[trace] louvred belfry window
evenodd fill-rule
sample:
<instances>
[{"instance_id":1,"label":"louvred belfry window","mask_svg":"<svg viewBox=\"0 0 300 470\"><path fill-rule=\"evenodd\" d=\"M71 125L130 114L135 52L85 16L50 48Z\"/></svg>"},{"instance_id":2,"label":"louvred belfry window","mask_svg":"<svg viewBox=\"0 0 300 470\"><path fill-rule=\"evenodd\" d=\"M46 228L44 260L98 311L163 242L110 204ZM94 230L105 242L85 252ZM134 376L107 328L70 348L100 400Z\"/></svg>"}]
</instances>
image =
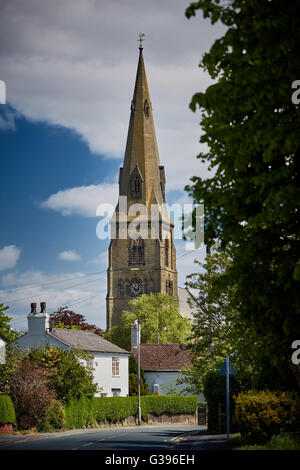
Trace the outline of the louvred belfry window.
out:
<instances>
[{"instance_id":1,"label":"louvred belfry window","mask_svg":"<svg viewBox=\"0 0 300 470\"><path fill-rule=\"evenodd\" d=\"M129 241L128 254L128 259L129 265L143 265L145 264L144 249L144 240L140 238L138 239L134 239Z\"/></svg>"}]
</instances>

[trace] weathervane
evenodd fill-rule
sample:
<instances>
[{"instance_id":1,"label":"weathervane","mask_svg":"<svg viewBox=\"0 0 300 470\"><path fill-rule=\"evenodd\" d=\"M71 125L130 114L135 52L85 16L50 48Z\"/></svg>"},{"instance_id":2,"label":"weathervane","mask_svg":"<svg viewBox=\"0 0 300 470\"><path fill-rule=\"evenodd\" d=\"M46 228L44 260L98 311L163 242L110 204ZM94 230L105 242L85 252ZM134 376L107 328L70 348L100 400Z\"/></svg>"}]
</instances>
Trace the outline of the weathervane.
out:
<instances>
[{"instance_id":1,"label":"weathervane","mask_svg":"<svg viewBox=\"0 0 300 470\"><path fill-rule=\"evenodd\" d=\"M142 43L144 40L145 34L140 32L139 35L138 43L139 41L140 43L140 44L139 48L142 49L143 47L142 48Z\"/></svg>"}]
</instances>

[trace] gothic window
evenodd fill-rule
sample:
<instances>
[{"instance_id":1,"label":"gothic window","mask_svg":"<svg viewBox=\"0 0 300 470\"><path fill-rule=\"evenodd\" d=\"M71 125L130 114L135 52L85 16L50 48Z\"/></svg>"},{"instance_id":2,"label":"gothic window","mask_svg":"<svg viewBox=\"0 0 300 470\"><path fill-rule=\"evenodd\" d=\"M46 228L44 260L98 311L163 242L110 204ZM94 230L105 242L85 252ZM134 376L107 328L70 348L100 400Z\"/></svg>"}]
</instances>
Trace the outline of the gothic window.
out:
<instances>
[{"instance_id":1,"label":"gothic window","mask_svg":"<svg viewBox=\"0 0 300 470\"><path fill-rule=\"evenodd\" d=\"M169 240L167 237L165 240L165 265L168 266L169 266Z\"/></svg>"},{"instance_id":2,"label":"gothic window","mask_svg":"<svg viewBox=\"0 0 300 470\"><path fill-rule=\"evenodd\" d=\"M140 177L138 176L134 176L131 181L131 195L134 199L138 199L141 198L142 190L142 181Z\"/></svg>"},{"instance_id":3,"label":"gothic window","mask_svg":"<svg viewBox=\"0 0 300 470\"><path fill-rule=\"evenodd\" d=\"M147 99L146 99L144 103L144 113L147 119L148 117L149 119L150 111L150 107L148 102Z\"/></svg>"},{"instance_id":4,"label":"gothic window","mask_svg":"<svg viewBox=\"0 0 300 470\"><path fill-rule=\"evenodd\" d=\"M172 281L168 278L166 281L166 291L167 295L172 296L173 294L173 281Z\"/></svg>"},{"instance_id":5,"label":"gothic window","mask_svg":"<svg viewBox=\"0 0 300 470\"><path fill-rule=\"evenodd\" d=\"M124 284L122 280L120 279L117 286L117 297L123 297L124 295Z\"/></svg>"},{"instance_id":6,"label":"gothic window","mask_svg":"<svg viewBox=\"0 0 300 470\"><path fill-rule=\"evenodd\" d=\"M148 281L146 280L144 280L144 293L147 294L149 293L148 286Z\"/></svg>"},{"instance_id":7,"label":"gothic window","mask_svg":"<svg viewBox=\"0 0 300 470\"><path fill-rule=\"evenodd\" d=\"M126 280L125 283L125 292L127 297L130 297L131 293L131 291L130 284L128 280Z\"/></svg>"},{"instance_id":8,"label":"gothic window","mask_svg":"<svg viewBox=\"0 0 300 470\"><path fill-rule=\"evenodd\" d=\"M134 239L129 241L128 248L128 263L130 266L135 265L143 265L145 264L144 255L144 240L140 238L136 239Z\"/></svg>"}]
</instances>

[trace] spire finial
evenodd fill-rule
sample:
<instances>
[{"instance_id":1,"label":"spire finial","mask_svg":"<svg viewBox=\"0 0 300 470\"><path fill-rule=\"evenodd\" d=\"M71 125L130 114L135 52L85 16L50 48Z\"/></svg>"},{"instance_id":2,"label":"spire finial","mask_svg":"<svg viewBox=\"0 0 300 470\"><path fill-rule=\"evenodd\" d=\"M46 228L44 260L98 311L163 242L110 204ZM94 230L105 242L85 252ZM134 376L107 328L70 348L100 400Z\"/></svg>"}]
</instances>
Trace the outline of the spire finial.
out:
<instances>
[{"instance_id":1,"label":"spire finial","mask_svg":"<svg viewBox=\"0 0 300 470\"><path fill-rule=\"evenodd\" d=\"M142 43L144 40L145 34L140 32L139 35L138 43L139 41L140 43L139 47L140 51L142 48L143 50Z\"/></svg>"}]
</instances>

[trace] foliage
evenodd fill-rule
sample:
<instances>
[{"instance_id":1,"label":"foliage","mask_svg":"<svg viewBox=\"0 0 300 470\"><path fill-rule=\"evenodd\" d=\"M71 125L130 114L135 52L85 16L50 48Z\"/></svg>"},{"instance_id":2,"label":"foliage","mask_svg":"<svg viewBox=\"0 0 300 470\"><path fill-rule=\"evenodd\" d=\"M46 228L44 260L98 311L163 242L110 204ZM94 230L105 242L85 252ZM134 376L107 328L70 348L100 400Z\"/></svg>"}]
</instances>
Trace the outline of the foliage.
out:
<instances>
[{"instance_id":1,"label":"foliage","mask_svg":"<svg viewBox=\"0 0 300 470\"><path fill-rule=\"evenodd\" d=\"M130 354L129 359L129 396L138 396L138 382L137 384L138 376L138 365L136 360L134 356ZM143 368L140 368L140 372L141 384L140 391L141 395L148 395L149 393L149 389L148 385L145 380Z\"/></svg>"},{"instance_id":2,"label":"foliage","mask_svg":"<svg viewBox=\"0 0 300 470\"><path fill-rule=\"evenodd\" d=\"M160 385L161 389L165 392L165 395L177 396L181 395L182 392L179 391L177 387L176 389L177 379L173 379L170 384L169 386L162 384Z\"/></svg>"},{"instance_id":3,"label":"foliage","mask_svg":"<svg viewBox=\"0 0 300 470\"><path fill-rule=\"evenodd\" d=\"M66 402L72 399L79 399L82 395L91 398L97 391L97 386L93 381L93 370L85 366L90 357L87 353L73 348L67 350L49 346L42 349L38 348L31 350L28 354L28 358L32 360L36 360L45 370L49 371L50 385L55 394L57 399Z\"/></svg>"},{"instance_id":4,"label":"foliage","mask_svg":"<svg viewBox=\"0 0 300 470\"><path fill-rule=\"evenodd\" d=\"M234 442L230 442L230 446L235 450L300 450L300 440L288 435L277 435L272 437L266 444L262 445L247 445L246 441L238 435L231 439Z\"/></svg>"},{"instance_id":5,"label":"foliage","mask_svg":"<svg viewBox=\"0 0 300 470\"><path fill-rule=\"evenodd\" d=\"M69 310L67 306L59 307L56 312L51 313L49 322L51 327L56 328L66 328L84 330L88 330L100 336L103 336L103 330L99 328L94 325L91 325L87 323L84 316L76 313L71 310Z\"/></svg>"},{"instance_id":6,"label":"foliage","mask_svg":"<svg viewBox=\"0 0 300 470\"><path fill-rule=\"evenodd\" d=\"M216 370L209 370L204 378L203 392L207 403L208 417L208 429L211 431L225 432L224 426L219 427L219 419L218 417L219 403L226 412L226 377L223 375L219 375ZM239 393L240 389L240 385L236 377L237 376L230 376L229 386L230 390L230 399L231 421L231 427L234 431L233 422L233 415L235 403L233 398L235 394Z\"/></svg>"},{"instance_id":7,"label":"foliage","mask_svg":"<svg viewBox=\"0 0 300 470\"><path fill-rule=\"evenodd\" d=\"M186 342L191 330L190 321L186 318L182 318L178 309L178 300L174 297L161 293L155 294L151 293L148 295L145 294L133 299L129 303L129 310L123 312L122 319L122 327L129 329L136 318L143 321L141 329L141 343L148 343L152 344L159 343L182 343Z\"/></svg>"},{"instance_id":8,"label":"foliage","mask_svg":"<svg viewBox=\"0 0 300 470\"><path fill-rule=\"evenodd\" d=\"M130 327L123 327L113 326L111 329L104 333L103 338L118 346L127 351L131 351L131 334Z\"/></svg>"},{"instance_id":9,"label":"foliage","mask_svg":"<svg viewBox=\"0 0 300 470\"><path fill-rule=\"evenodd\" d=\"M0 364L0 394L5 394L10 395L10 380L12 375L18 368L20 363L24 357L24 353L16 347L12 347L10 344L6 348L5 364Z\"/></svg>"},{"instance_id":10,"label":"foliage","mask_svg":"<svg viewBox=\"0 0 300 470\"><path fill-rule=\"evenodd\" d=\"M11 328L10 324L11 318L3 313L10 307L4 305L0 303L0 334L4 336L9 342L12 341L16 340L21 334Z\"/></svg>"},{"instance_id":11,"label":"foliage","mask_svg":"<svg viewBox=\"0 0 300 470\"><path fill-rule=\"evenodd\" d=\"M54 392L50 389L49 382L49 373L42 367L35 362L24 359L19 365L18 369L12 374L10 381L10 389L11 397L15 407L18 425L22 429L29 429L40 425L38 424L43 421L45 416L46 410L51 402L55 397Z\"/></svg>"},{"instance_id":12,"label":"foliage","mask_svg":"<svg viewBox=\"0 0 300 470\"><path fill-rule=\"evenodd\" d=\"M268 441L272 436L293 431L294 431L297 423L297 412L296 401L291 395L284 393L276 394L273 392L261 391L263 392L250 391L239 394L236 399L234 419L237 424L242 437L246 437L249 443L263 443Z\"/></svg>"},{"instance_id":13,"label":"foliage","mask_svg":"<svg viewBox=\"0 0 300 470\"><path fill-rule=\"evenodd\" d=\"M111 423L121 422L130 416L138 416L138 397L96 397L89 399L83 397L79 400L72 400L65 406L66 418L66 425L68 429L76 429L96 426L106 422ZM147 415L150 413L154 415L159 415L165 413L171 414L188 413L195 413L197 406L197 397L142 396L141 399L142 419L147 422Z\"/></svg>"},{"instance_id":14,"label":"foliage","mask_svg":"<svg viewBox=\"0 0 300 470\"><path fill-rule=\"evenodd\" d=\"M292 102L292 82L300 76L300 63L298 55L300 44L300 27L297 15L298 1L270 0L253 1L243 0L224 2L217 0L200 0L191 4L186 11L186 17L194 16L199 8L214 23L220 20L227 28L226 34L215 42L208 53L204 54L201 65L216 82L204 91L193 96L190 106L194 112L198 106L201 110L203 134L200 141L208 146L208 153L199 153L198 158L214 170L213 176L206 179L196 176L191 179L192 185L185 187L195 200L205 204L205 241L209 246L218 238L223 246L232 245L232 264L222 279L223 285L236 287L235 299L241 318L258 339L264 338L266 359L275 367L283 384L288 382L292 340L300 338L300 324L298 320L300 308L299 269L299 202L300 106ZM294 372L299 374L299 368L294 368Z\"/></svg>"},{"instance_id":15,"label":"foliage","mask_svg":"<svg viewBox=\"0 0 300 470\"><path fill-rule=\"evenodd\" d=\"M7 424L12 424L16 427L16 418L14 406L10 397L6 395L0 395L0 425Z\"/></svg>"},{"instance_id":16,"label":"foliage","mask_svg":"<svg viewBox=\"0 0 300 470\"><path fill-rule=\"evenodd\" d=\"M65 416L65 410L63 404L57 400L53 400L49 405L46 410L44 419L40 426L40 430L44 432L49 432L63 429L65 424L66 417Z\"/></svg>"}]
</instances>

